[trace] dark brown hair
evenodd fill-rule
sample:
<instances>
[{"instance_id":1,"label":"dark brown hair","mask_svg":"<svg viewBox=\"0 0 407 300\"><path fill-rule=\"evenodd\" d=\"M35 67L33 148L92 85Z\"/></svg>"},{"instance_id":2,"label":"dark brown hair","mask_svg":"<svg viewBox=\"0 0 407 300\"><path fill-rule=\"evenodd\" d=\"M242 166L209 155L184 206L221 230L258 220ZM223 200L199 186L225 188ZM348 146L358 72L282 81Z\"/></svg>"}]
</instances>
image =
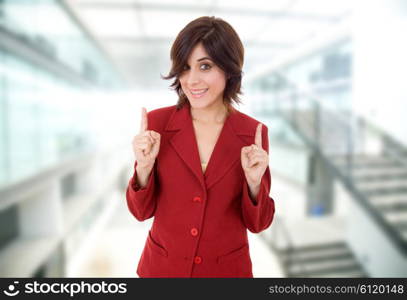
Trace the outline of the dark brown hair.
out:
<instances>
[{"instance_id":1,"label":"dark brown hair","mask_svg":"<svg viewBox=\"0 0 407 300\"><path fill-rule=\"evenodd\" d=\"M192 21L181 30L175 40L172 46L170 56L172 63L171 70L167 76L160 76L164 79L176 78L170 87L174 89L178 95L177 109L180 109L188 100L182 90L179 78L182 73L193 48L201 42L204 48L216 65L224 71L226 78L226 85L224 90L223 99L229 109L233 101L238 104L242 102L237 94L243 94L241 90L242 69L244 58L244 47L238 35L231 25L219 18L204 16Z\"/></svg>"}]
</instances>

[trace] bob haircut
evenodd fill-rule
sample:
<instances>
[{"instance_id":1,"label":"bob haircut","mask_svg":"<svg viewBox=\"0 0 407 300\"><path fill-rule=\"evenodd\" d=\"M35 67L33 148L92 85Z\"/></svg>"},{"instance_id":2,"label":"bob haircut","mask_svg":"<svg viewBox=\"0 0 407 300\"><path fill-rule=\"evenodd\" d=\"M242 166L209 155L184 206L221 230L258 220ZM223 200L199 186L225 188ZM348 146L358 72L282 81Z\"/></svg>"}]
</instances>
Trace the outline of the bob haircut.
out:
<instances>
[{"instance_id":1,"label":"bob haircut","mask_svg":"<svg viewBox=\"0 0 407 300\"><path fill-rule=\"evenodd\" d=\"M223 95L223 100L229 110L232 103L242 103L238 95L243 94L241 90L242 69L244 58L244 47L238 35L231 25L219 18L204 16L192 21L181 30L175 40L172 46L170 55L172 63L171 70L167 76L160 76L164 79L168 79L175 78L174 82L169 86L175 90L178 95L177 109L180 109L188 100L181 87L179 79L183 71L189 57L194 47L201 42L204 48L210 57L218 67L224 71L226 78L226 83Z\"/></svg>"}]
</instances>

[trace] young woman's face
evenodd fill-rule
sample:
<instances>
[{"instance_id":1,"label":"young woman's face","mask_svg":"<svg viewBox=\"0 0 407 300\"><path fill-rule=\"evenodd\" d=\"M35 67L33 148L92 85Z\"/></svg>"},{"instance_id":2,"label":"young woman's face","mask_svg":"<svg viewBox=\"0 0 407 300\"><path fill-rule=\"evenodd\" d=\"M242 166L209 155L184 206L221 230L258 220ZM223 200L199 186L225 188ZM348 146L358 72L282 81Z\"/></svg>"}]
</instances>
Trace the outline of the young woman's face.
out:
<instances>
[{"instance_id":1,"label":"young woman's face","mask_svg":"<svg viewBox=\"0 0 407 300\"><path fill-rule=\"evenodd\" d=\"M226 77L224 72L216 65L214 63L206 52L201 43L198 43L192 51L184 70L179 79L183 91L193 108L204 108L223 103L223 94L226 84Z\"/></svg>"}]
</instances>

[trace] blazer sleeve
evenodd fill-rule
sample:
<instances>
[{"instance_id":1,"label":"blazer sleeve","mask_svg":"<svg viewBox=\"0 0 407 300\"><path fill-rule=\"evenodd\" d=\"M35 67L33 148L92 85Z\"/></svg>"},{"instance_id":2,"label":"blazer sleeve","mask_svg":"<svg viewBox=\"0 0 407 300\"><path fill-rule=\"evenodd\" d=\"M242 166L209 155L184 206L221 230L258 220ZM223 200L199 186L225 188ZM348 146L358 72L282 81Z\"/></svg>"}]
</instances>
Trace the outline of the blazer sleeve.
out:
<instances>
[{"instance_id":1,"label":"blazer sleeve","mask_svg":"<svg viewBox=\"0 0 407 300\"><path fill-rule=\"evenodd\" d=\"M137 183L137 170L136 172L137 160L134 166L134 175L130 180L127 188L126 193L127 204L130 211L138 221L143 221L150 218L154 215L156 208L156 202L155 191L157 187L156 168L157 163L155 162L154 166L149 176L147 185L141 189Z\"/></svg>"},{"instance_id":2,"label":"blazer sleeve","mask_svg":"<svg viewBox=\"0 0 407 300\"><path fill-rule=\"evenodd\" d=\"M242 203L242 214L244 223L249 230L254 233L258 233L268 228L271 224L274 217L275 207L274 200L269 196L271 184L271 176L269 167L268 165L261 180L259 192L254 202L250 196L250 192L246 178L244 177L242 197L241 201ZM262 139L262 145L268 154L269 152L268 131L267 127L263 124Z\"/></svg>"}]
</instances>

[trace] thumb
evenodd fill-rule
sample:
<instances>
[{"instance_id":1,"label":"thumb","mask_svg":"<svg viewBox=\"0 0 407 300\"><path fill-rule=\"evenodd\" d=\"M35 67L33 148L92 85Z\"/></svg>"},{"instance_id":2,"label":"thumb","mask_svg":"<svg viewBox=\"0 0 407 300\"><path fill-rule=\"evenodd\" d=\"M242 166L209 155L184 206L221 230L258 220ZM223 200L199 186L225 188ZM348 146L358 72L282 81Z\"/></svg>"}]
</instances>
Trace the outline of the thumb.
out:
<instances>
[{"instance_id":1,"label":"thumb","mask_svg":"<svg viewBox=\"0 0 407 300\"><path fill-rule=\"evenodd\" d=\"M245 154L249 152L251 150L251 146L244 146L246 147L242 147L242 153L246 153Z\"/></svg>"},{"instance_id":2,"label":"thumb","mask_svg":"<svg viewBox=\"0 0 407 300\"><path fill-rule=\"evenodd\" d=\"M156 139L160 138L160 136L157 132L153 131L150 131L150 133L154 139Z\"/></svg>"},{"instance_id":3,"label":"thumb","mask_svg":"<svg viewBox=\"0 0 407 300\"><path fill-rule=\"evenodd\" d=\"M150 133L154 140L154 142L152 146L152 152L156 155L158 154L160 147L160 138L161 138L160 134L154 131L150 131Z\"/></svg>"},{"instance_id":4,"label":"thumb","mask_svg":"<svg viewBox=\"0 0 407 300\"><path fill-rule=\"evenodd\" d=\"M250 151L250 147L242 147L241 152L241 161L242 167L244 170L248 167L249 161L248 155L246 154Z\"/></svg>"},{"instance_id":5,"label":"thumb","mask_svg":"<svg viewBox=\"0 0 407 300\"><path fill-rule=\"evenodd\" d=\"M250 145L249 147L245 146L246 147L242 147L241 152L241 158L243 159L247 157L247 154L250 150Z\"/></svg>"}]
</instances>

